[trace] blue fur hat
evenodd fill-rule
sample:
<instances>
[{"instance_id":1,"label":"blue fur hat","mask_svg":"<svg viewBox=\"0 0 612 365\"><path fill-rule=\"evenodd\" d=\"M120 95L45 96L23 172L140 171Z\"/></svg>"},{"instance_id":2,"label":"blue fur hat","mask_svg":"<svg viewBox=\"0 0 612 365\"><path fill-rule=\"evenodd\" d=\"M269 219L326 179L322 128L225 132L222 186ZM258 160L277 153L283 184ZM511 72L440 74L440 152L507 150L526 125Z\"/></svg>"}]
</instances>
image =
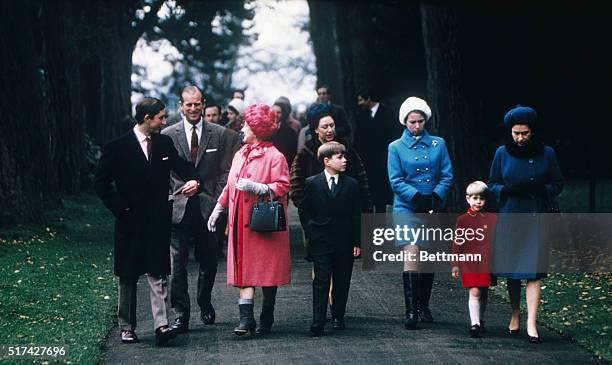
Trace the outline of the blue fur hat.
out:
<instances>
[{"instance_id":1,"label":"blue fur hat","mask_svg":"<svg viewBox=\"0 0 612 365\"><path fill-rule=\"evenodd\" d=\"M518 124L524 124L532 126L536 124L537 118L537 114L535 110L530 107L525 107L519 104L515 107L506 113L504 120L504 125L509 129Z\"/></svg>"}]
</instances>

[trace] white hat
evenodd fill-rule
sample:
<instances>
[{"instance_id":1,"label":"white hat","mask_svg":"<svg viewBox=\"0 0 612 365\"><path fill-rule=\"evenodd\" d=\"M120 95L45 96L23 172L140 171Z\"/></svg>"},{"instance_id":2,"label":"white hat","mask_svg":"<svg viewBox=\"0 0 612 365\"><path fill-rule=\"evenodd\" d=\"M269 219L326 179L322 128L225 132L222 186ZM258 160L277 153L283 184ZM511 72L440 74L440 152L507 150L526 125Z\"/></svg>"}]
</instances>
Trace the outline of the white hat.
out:
<instances>
[{"instance_id":1,"label":"white hat","mask_svg":"<svg viewBox=\"0 0 612 365\"><path fill-rule=\"evenodd\" d=\"M239 115L242 115L245 109L245 105L243 100L242 99L234 98L236 99L232 99L228 105L228 107L232 107Z\"/></svg>"},{"instance_id":2,"label":"white hat","mask_svg":"<svg viewBox=\"0 0 612 365\"><path fill-rule=\"evenodd\" d=\"M405 120L409 113L415 111L419 111L425 114L426 120L430 119L432 114L431 109L428 105L424 100L417 97L409 97L404 101L400 107L399 112L399 122L403 125L405 125Z\"/></svg>"}]
</instances>

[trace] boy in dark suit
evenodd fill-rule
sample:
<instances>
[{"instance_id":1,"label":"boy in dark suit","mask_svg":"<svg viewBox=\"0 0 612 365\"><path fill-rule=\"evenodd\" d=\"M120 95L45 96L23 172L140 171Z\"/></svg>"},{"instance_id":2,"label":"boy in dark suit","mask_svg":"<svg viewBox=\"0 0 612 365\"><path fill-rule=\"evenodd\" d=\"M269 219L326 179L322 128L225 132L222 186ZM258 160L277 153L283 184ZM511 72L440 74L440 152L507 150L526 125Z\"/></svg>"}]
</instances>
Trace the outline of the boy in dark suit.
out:
<instances>
[{"instance_id":1,"label":"boy in dark suit","mask_svg":"<svg viewBox=\"0 0 612 365\"><path fill-rule=\"evenodd\" d=\"M332 302L331 309L334 329L340 330L345 328L344 316L352 272L354 257L360 256L360 215L361 209L358 182L342 173L346 170L345 146L335 141L322 144L316 154L325 167L324 171L306 180L303 204L299 208L300 220L306 236L311 242L311 255L314 265L313 294L313 322L309 331L315 336L323 335L331 278L334 283L332 290Z\"/></svg>"}]
</instances>

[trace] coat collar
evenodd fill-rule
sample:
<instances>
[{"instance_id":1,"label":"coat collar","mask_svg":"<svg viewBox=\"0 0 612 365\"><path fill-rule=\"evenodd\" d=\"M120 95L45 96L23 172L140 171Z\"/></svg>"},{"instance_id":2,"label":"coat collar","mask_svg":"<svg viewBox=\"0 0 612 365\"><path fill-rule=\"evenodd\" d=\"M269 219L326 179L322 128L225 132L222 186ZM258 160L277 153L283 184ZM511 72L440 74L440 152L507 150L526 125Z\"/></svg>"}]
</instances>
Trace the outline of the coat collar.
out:
<instances>
[{"instance_id":1,"label":"coat collar","mask_svg":"<svg viewBox=\"0 0 612 365\"><path fill-rule=\"evenodd\" d=\"M245 144L240 150L245 159L251 160L259 157L263 156L266 151L273 146L272 142L268 141L261 141L263 142L258 142L254 144Z\"/></svg>"},{"instance_id":2,"label":"coat collar","mask_svg":"<svg viewBox=\"0 0 612 365\"><path fill-rule=\"evenodd\" d=\"M401 139L404 144L409 148L411 148L415 145L419 143L422 143L428 146L431 146L434 140L431 136L427 131L428 130L424 130L422 135L420 139L418 140L414 139L410 133L407 129L405 129L402 135Z\"/></svg>"}]
</instances>

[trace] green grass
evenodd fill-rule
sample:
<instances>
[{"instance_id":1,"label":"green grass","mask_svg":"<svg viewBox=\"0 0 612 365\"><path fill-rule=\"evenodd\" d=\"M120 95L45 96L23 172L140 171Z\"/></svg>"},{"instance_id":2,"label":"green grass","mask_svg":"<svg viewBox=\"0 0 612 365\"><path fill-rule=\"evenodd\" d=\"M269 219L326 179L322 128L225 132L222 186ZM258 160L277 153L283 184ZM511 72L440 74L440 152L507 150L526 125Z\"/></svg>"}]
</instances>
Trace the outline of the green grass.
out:
<instances>
[{"instance_id":1,"label":"green grass","mask_svg":"<svg viewBox=\"0 0 612 365\"><path fill-rule=\"evenodd\" d=\"M73 364L96 363L100 356L100 349L114 321L116 302L116 286L112 268L112 254L113 218L93 193L85 193L78 197L65 200L63 209L46 213L47 224L42 226L20 226L0 231L0 344L62 345L69 347L69 356L65 361Z\"/></svg>"},{"instance_id":2,"label":"green grass","mask_svg":"<svg viewBox=\"0 0 612 365\"><path fill-rule=\"evenodd\" d=\"M612 313L612 274L608 273L596 274L549 274L548 278L542 280L541 306L537 322L561 334L566 338L575 341L593 352L598 358L612 361L612 342L610 338L612 331L612 324L610 320ZM493 292L508 300L505 279L500 279L499 284ZM523 287L521 310L526 313L526 307Z\"/></svg>"}]
</instances>

